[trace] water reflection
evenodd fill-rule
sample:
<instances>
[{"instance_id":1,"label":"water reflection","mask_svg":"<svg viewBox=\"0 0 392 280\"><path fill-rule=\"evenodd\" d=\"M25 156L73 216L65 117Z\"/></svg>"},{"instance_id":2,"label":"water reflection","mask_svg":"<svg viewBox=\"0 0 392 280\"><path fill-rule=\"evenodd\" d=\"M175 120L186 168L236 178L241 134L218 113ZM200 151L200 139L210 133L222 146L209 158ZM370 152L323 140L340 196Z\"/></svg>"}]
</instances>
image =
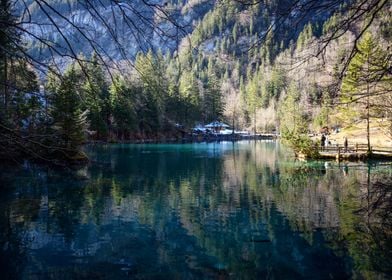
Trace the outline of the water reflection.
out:
<instances>
[{"instance_id":1,"label":"water reflection","mask_svg":"<svg viewBox=\"0 0 392 280\"><path fill-rule=\"evenodd\" d=\"M47 279L93 278L106 279L140 278L181 279L208 278L258 279L349 278L386 278L392 276L391 201L391 187L392 169L390 163L354 164L343 164L319 162L307 163L293 161L288 151L275 142L230 142L225 143L170 145L113 145L89 147L88 151L93 161L90 166L77 170L57 171L30 168L26 170L4 170L0 178L2 189L0 205L0 264L6 278Z\"/></svg>"}]
</instances>

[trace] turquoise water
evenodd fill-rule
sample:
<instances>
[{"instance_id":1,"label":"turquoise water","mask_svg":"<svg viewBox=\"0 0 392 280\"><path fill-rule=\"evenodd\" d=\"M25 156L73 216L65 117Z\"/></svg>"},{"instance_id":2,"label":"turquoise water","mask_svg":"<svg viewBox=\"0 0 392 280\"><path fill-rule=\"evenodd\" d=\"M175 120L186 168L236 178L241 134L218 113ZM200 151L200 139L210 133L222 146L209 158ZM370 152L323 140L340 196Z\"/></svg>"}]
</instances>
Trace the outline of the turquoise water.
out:
<instances>
[{"instance_id":1,"label":"turquoise water","mask_svg":"<svg viewBox=\"0 0 392 280\"><path fill-rule=\"evenodd\" d=\"M3 168L0 173L0 262L2 279L348 279L386 279L392 277L392 189L389 181L392 177L392 164L383 162L338 164L334 162L299 162L294 160L292 153L276 142L254 142L181 144L111 145L90 146L85 149L93 161L87 166L79 169L56 170L28 165L23 168Z\"/></svg>"}]
</instances>

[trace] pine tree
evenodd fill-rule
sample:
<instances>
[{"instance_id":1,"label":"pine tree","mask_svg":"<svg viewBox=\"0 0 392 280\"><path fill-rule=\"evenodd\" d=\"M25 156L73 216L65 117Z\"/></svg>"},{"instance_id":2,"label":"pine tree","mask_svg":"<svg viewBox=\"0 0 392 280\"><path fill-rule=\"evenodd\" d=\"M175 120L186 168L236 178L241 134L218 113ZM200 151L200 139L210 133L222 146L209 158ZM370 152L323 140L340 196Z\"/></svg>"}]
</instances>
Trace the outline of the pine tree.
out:
<instances>
[{"instance_id":1,"label":"pine tree","mask_svg":"<svg viewBox=\"0 0 392 280\"><path fill-rule=\"evenodd\" d=\"M11 87L9 100L10 106L8 113L9 118L16 127L23 130L23 132L33 132L32 130L40 125L41 117L41 110L43 105L40 99L38 80L36 73L30 69L25 61L21 60L13 63L10 75L9 84Z\"/></svg>"},{"instance_id":2,"label":"pine tree","mask_svg":"<svg viewBox=\"0 0 392 280\"><path fill-rule=\"evenodd\" d=\"M208 63L207 78L208 79L204 98L204 122L208 122L219 119L223 116L224 106L221 91L220 82L215 72L215 68L213 60L212 61L211 57Z\"/></svg>"},{"instance_id":3,"label":"pine tree","mask_svg":"<svg viewBox=\"0 0 392 280\"><path fill-rule=\"evenodd\" d=\"M289 86L287 94L284 100L281 105L279 113L280 119L280 126L281 132L283 137L287 138L306 133L307 131L307 124L306 119L303 113L304 110L299 102L300 100L300 94L297 87L293 82Z\"/></svg>"},{"instance_id":4,"label":"pine tree","mask_svg":"<svg viewBox=\"0 0 392 280\"><path fill-rule=\"evenodd\" d=\"M367 127L366 131L367 137L368 152L371 152L370 135L370 120L372 112L372 106L375 99L380 94L378 88L385 78L385 70L388 64L387 55L384 55L377 43L370 33L366 33L358 45L358 51L351 61L346 74L342 82L342 102L347 104L357 104L360 110L355 109L352 105L348 107L343 107L343 111L349 116L359 117L366 120Z\"/></svg>"},{"instance_id":5,"label":"pine tree","mask_svg":"<svg viewBox=\"0 0 392 280\"><path fill-rule=\"evenodd\" d=\"M167 64L166 73L168 81L168 90L166 100L166 111L165 113L168 119L176 123L181 122L181 112L178 111L181 97L179 91L179 81L181 74L183 65L179 62L179 58L175 55L176 57L171 58ZM183 72L187 73L188 71Z\"/></svg>"},{"instance_id":6,"label":"pine tree","mask_svg":"<svg viewBox=\"0 0 392 280\"><path fill-rule=\"evenodd\" d=\"M240 104L241 112L242 112L245 122L245 123L249 123L250 119L248 108L248 105L247 94L244 82L244 77L241 75L240 74L239 81L239 86Z\"/></svg>"},{"instance_id":7,"label":"pine tree","mask_svg":"<svg viewBox=\"0 0 392 280\"><path fill-rule=\"evenodd\" d=\"M233 27L232 34L232 38L233 36L234 43L237 43L238 35L238 26L236 22Z\"/></svg>"},{"instance_id":8,"label":"pine tree","mask_svg":"<svg viewBox=\"0 0 392 280\"><path fill-rule=\"evenodd\" d=\"M154 55L151 50L146 55L139 53L136 59L135 66L140 77L142 92L140 101L143 105L139 112L140 120L140 130L151 133L152 132L157 133L164 126L166 117L165 114L166 99L168 91L167 82L165 76L165 71L163 59L161 54Z\"/></svg>"},{"instance_id":9,"label":"pine tree","mask_svg":"<svg viewBox=\"0 0 392 280\"><path fill-rule=\"evenodd\" d=\"M20 33L15 27L15 18L12 14L11 7L11 0L0 0L0 89L0 122L5 122L8 114L8 106L11 98L10 85L10 80L11 64L11 60L16 60L18 57L18 46L20 46Z\"/></svg>"},{"instance_id":10,"label":"pine tree","mask_svg":"<svg viewBox=\"0 0 392 280\"><path fill-rule=\"evenodd\" d=\"M197 79L194 72L184 72L181 76L180 83L179 81L179 86L180 100L178 108L181 112L181 118L182 122L186 125L192 125L200 116L199 108L200 104L200 97L198 83Z\"/></svg>"},{"instance_id":11,"label":"pine tree","mask_svg":"<svg viewBox=\"0 0 392 280\"><path fill-rule=\"evenodd\" d=\"M314 143L308 136L308 119L304 113L304 109L300 103L300 94L297 85L293 83L291 83L288 88L287 94L279 109L280 129L283 140L290 146L294 149L295 153L299 153L311 158L316 158L318 155L318 148L314 144Z\"/></svg>"},{"instance_id":12,"label":"pine tree","mask_svg":"<svg viewBox=\"0 0 392 280\"><path fill-rule=\"evenodd\" d=\"M331 113L331 99L329 95L330 94L324 94L323 99L321 106L320 111L316 117L314 119L314 125L319 128L321 128L325 126L329 127L329 117Z\"/></svg>"},{"instance_id":13,"label":"pine tree","mask_svg":"<svg viewBox=\"0 0 392 280\"><path fill-rule=\"evenodd\" d=\"M52 93L52 106L51 115L53 119L53 128L56 132L58 136L58 141L56 144L67 149L67 150L75 153L79 151L80 146L85 138L86 115L81 108L80 92L77 86L79 76L78 76L74 65L71 65L66 71L58 85L54 87L53 83L49 86L51 90L55 90Z\"/></svg>"},{"instance_id":14,"label":"pine tree","mask_svg":"<svg viewBox=\"0 0 392 280\"><path fill-rule=\"evenodd\" d=\"M113 111L114 126L116 131L117 137L123 139L132 132L136 132L136 114L134 102L135 102L135 95L133 89L127 85L124 79L120 76L116 76L113 81L110 87L111 101L111 107Z\"/></svg>"},{"instance_id":15,"label":"pine tree","mask_svg":"<svg viewBox=\"0 0 392 280\"><path fill-rule=\"evenodd\" d=\"M90 129L91 130L96 132L98 139L107 139L109 132L110 126L111 106L109 88L103 69L96 54L92 54L91 63L88 64L86 68L87 75L85 84L84 85L84 90L86 98L86 109L88 109L88 118Z\"/></svg>"},{"instance_id":16,"label":"pine tree","mask_svg":"<svg viewBox=\"0 0 392 280\"><path fill-rule=\"evenodd\" d=\"M256 115L257 109L261 106L260 98L258 81L257 77L258 75L257 71L254 75L250 75L250 78L246 87L247 99L248 111L251 119L253 119L253 130L255 135L257 130L256 124L257 122Z\"/></svg>"}]
</instances>

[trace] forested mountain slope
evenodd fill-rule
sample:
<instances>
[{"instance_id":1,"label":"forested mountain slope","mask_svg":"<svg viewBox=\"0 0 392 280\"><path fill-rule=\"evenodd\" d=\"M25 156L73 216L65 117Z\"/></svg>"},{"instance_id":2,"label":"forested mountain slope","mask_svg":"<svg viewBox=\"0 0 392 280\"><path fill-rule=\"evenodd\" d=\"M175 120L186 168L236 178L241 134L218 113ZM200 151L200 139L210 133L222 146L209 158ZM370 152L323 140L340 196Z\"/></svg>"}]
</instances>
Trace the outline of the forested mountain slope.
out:
<instances>
[{"instance_id":1,"label":"forested mountain slope","mask_svg":"<svg viewBox=\"0 0 392 280\"><path fill-rule=\"evenodd\" d=\"M256 132L279 132L289 137L326 127L336 127L374 118L383 122L387 132L392 122L391 103L391 3L386 0L346 1L329 0L317 1L265 0L261 1L233 0L210 1L206 0L160 1L55 1L31 0L7 5L10 1L3 0L4 22L13 23L5 26L2 38L5 42L1 69L3 110L2 123L8 138L11 126L16 127L16 135L37 135L31 146L46 140L51 148L53 139L41 140L49 132L57 136L54 142L71 150L87 139L108 140L172 137L177 135L179 126L186 130L198 123L205 123L218 119L228 122L236 129L245 129Z\"/></svg>"},{"instance_id":2,"label":"forested mountain slope","mask_svg":"<svg viewBox=\"0 0 392 280\"><path fill-rule=\"evenodd\" d=\"M295 13L287 14L287 9L293 1L262 1L251 5L218 5L208 12L192 33L189 40L184 40L179 50L179 56L177 64L193 73L194 79L203 85L195 95L203 96L213 100L211 105L205 103L203 109L204 121L222 117L226 120L240 127L245 127L260 131L282 130L281 123L290 127L316 130L324 126L341 126L348 118L361 119L360 115L342 114L338 108L341 103L341 83L350 62L363 40L357 40L359 35L367 38L367 42L377 46L378 54L373 55L384 57L380 62L380 80L384 81L384 93L390 90L391 58L390 46L391 42L390 2L379 3L380 12L372 19L366 16L350 23L342 33L337 31L342 22L352 21L353 13L342 0L335 10L320 10L316 13ZM215 82L220 86L220 91L214 95L212 90L208 91L208 85ZM375 116L386 116L386 111L373 112ZM368 24L367 36L361 33ZM188 71L183 79L190 79ZM330 1L317 1L321 5ZM293 124L292 119L302 123Z\"/></svg>"},{"instance_id":3,"label":"forested mountain slope","mask_svg":"<svg viewBox=\"0 0 392 280\"><path fill-rule=\"evenodd\" d=\"M103 56L109 56L117 60L127 58L134 59L135 54L139 51L145 52L151 49L165 53L176 51L179 43L184 37L192 33L196 49L201 44L211 46L211 42L225 44L235 44L235 53L245 52L252 46L260 43L260 39L267 39L269 44L273 44L273 48L268 49L264 56L273 56L288 45L290 41L295 41L306 23L311 22L315 27L314 34L321 35L321 24L331 16L331 10L320 11L316 13L303 13L289 10L294 1L285 0L271 1L260 1L243 4L239 1L189 0L175 0L167 1L163 0L149 1L140 0L119 2L115 5L110 1L100 1L96 2L68 0L42 1L28 0L30 1L16 1L13 10L17 17L21 16L24 27L28 31L26 35L31 53L37 58L44 59L53 55L57 57L65 57L82 53L86 56L90 56L92 52L102 52ZM331 0L319 1L329 3Z\"/></svg>"},{"instance_id":4,"label":"forested mountain slope","mask_svg":"<svg viewBox=\"0 0 392 280\"><path fill-rule=\"evenodd\" d=\"M118 2L114 5L112 1L74 1L66 0L44 1L33 1L26 1L27 8L21 3L14 9L22 15L22 20L26 22L24 26L28 31L27 38L32 55L38 59L46 59L53 56L58 60L68 58L82 53L86 56L90 56L93 52L97 52L107 59L110 58L115 60L126 59L134 60L137 52L151 49L165 51L174 51L177 47L179 40L193 30L193 22L202 18L212 5L206 1L151 1L135 0L124 3Z\"/></svg>"}]
</instances>

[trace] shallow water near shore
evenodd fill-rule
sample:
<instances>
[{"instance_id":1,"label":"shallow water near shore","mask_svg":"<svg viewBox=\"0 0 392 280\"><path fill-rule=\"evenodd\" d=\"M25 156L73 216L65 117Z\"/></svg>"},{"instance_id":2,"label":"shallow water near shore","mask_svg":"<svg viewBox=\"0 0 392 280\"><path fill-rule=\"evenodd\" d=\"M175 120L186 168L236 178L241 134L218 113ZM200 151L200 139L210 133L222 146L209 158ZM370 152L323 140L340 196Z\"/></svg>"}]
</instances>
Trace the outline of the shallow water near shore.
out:
<instances>
[{"instance_id":1,"label":"shallow water near shore","mask_svg":"<svg viewBox=\"0 0 392 280\"><path fill-rule=\"evenodd\" d=\"M92 145L85 148L92 162L87 166L73 170L53 170L32 165L24 168L0 169L0 270L4 279L291 279L345 279L349 278L368 279L387 279L392 277L392 237L391 190L392 166L390 162L342 163L318 161L306 162L296 161L288 149L275 141L241 141L237 142L174 144L126 144Z\"/></svg>"}]
</instances>

